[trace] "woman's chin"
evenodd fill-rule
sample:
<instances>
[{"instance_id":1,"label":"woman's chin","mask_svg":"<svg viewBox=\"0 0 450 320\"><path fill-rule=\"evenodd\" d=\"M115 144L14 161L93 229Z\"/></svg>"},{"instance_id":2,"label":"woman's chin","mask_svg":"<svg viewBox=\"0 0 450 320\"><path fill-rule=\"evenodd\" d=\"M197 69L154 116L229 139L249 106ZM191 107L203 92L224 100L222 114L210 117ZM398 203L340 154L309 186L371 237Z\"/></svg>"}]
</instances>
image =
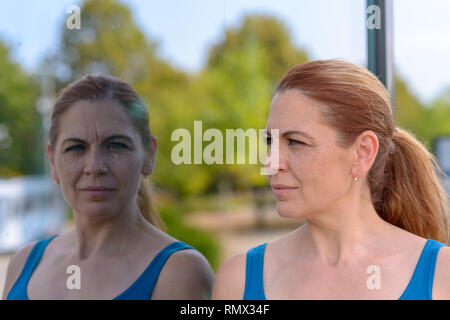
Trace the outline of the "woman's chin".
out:
<instances>
[{"instance_id":1,"label":"woman's chin","mask_svg":"<svg viewBox=\"0 0 450 320\"><path fill-rule=\"evenodd\" d=\"M284 218L299 219L303 219L305 218L301 209L301 207L290 202L284 201L277 201L276 208L277 211L280 216Z\"/></svg>"},{"instance_id":2,"label":"woman's chin","mask_svg":"<svg viewBox=\"0 0 450 320\"><path fill-rule=\"evenodd\" d=\"M103 204L97 203L95 203L84 206L78 210L77 211L80 216L89 217L87 218L97 219L108 218L114 215L115 210L116 209L103 203Z\"/></svg>"}]
</instances>

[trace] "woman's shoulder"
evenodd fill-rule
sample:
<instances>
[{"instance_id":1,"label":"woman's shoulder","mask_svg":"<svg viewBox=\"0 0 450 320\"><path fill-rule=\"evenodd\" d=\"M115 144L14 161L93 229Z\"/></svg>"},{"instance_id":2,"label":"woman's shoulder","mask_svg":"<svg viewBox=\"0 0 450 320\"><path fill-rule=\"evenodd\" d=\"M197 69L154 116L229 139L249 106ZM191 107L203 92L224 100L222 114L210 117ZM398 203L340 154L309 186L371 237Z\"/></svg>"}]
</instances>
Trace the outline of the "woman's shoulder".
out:
<instances>
[{"instance_id":1,"label":"woman's shoulder","mask_svg":"<svg viewBox=\"0 0 450 320\"><path fill-rule=\"evenodd\" d=\"M433 294L432 292L433 299L441 299L450 300L450 247L446 246L442 246L439 251L436 262L434 279L433 284Z\"/></svg>"},{"instance_id":2,"label":"woman's shoulder","mask_svg":"<svg viewBox=\"0 0 450 320\"><path fill-rule=\"evenodd\" d=\"M432 292L431 294L433 299L441 299L450 300L450 248L446 244L439 241L432 241L430 246L427 247L432 249L436 253L435 260L429 261L435 263L434 268L432 268L433 264L430 264L430 271L435 273L433 279L429 279L432 281ZM424 249L430 241L430 239L407 233L409 236L408 241L397 241L397 243L404 243L405 247L408 243L410 247L416 247L419 255L422 256ZM417 257L417 254L412 255Z\"/></svg>"},{"instance_id":3,"label":"woman's shoulder","mask_svg":"<svg viewBox=\"0 0 450 320\"><path fill-rule=\"evenodd\" d=\"M244 293L245 283L246 252L242 252L232 256L224 261L218 270L214 282L212 299L225 300L229 300L242 299Z\"/></svg>"},{"instance_id":4,"label":"woman's shoulder","mask_svg":"<svg viewBox=\"0 0 450 320\"><path fill-rule=\"evenodd\" d=\"M207 259L198 251L194 248L187 248L173 252L170 256L162 269L155 287L152 299L210 299L212 283L214 278L214 273Z\"/></svg>"},{"instance_id":5,"label":"woman's shoulder","mask_svg":"<svg viewBox=\"0 0 450 320\"><path fill-rule=\"evenodd\" d=\"M164 232L159 230L152 230L152 241L149 237L149 241L154 243L154 239L158 239L158 250L161 254L165 249L169 255L159 275L152 297L152 299L207 299L210 297L212 284L214 277L214 273L208 261L201 252L198 251L195 247ZM182 244L177 246L176 244Z\"/></svg>"},{"instance_id":6,"label":"woman's shoulder","mask_svg":"<svg viewBox=\"0 0 450 320\"><path fill-rule=\"evenodd\" d=\"M245 290L246 270L248 254L251 253L260 254L264 254L266 245L269 243L266 242L256 245L243 252L234 255L225 260L217 271L214 283L212 299L227 300L242 299Z\"/></svg>"},{"instance_id":7,"label":"woman's shoulder","mask_svg":"<svg viewBox=\"0 0 450 320\"><path fill-rule=\"evenodd\" d=\"M200 272L201 273L207 269L211 268L209 263L207 259L196 249L194 247L188 246L184 250L180 250L173 253L167 263L167 266L175 271L179 272L181 266L186 272L189 272L191 274Z\"/></svg>"},{"instance_id":8,"label":"woman's shoulder","mask_svg":"<svg viewBox=\"0 0 450 320\"><path fill-rule=\"evenodd\" d=\"M9 260L6 275L4 290L3 295L3 299L5 299L12 287L19 277L31 252L35 245L36 245L37 241L34 241L22 247L13 254Z\"/></svg>"},{"instance_id":9,"label":"woman's shoulder","mask_svg":"<svg viewBox=\"0 0 450 320\"><path fill-rule=\"evenodd\" d=\"M284 250L283 248L292 241L291 239L294 233L294 231L277 238L254 246L245 251L230 257L221 265L216 274L213 290L213 299L226 300L242 299L244 294L245 286L247 258L249 253L256 255L262 254L264 259L264 269L266 269L266 264L278 263L279 256L283 254Z\"/></svg>"}]
</instances>

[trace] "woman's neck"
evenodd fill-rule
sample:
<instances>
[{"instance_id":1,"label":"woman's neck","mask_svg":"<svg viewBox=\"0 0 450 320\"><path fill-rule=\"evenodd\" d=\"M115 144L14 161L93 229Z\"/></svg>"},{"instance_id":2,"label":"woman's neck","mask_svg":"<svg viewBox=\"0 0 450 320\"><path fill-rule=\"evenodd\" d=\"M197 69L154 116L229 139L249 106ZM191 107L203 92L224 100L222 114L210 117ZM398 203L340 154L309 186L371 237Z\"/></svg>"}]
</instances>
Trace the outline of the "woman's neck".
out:
<instances>
[{"instance_id":1,"label":"woman's neck","mask_svg":"<svg viewBox=\"0 0 450 320\"><path fill-rule=\"evenodd\" d=\"M76 255L78 260L84 260L97 255L109 255L120 254L127 251L129 247L137 238L139 232L145 229L147 224L136 205L128 209L111 217L103 218L94 218L84 215L76 213L74 214L76 241L78 245Z\"/></svg>"},{"instance_id":2,"label":"woman's neck","mask_svg":"<svg viewBox=\"0 0 450 320\"><path fill-rule=\"evenodd\" d=\"M307 220L305 224L299 231L298 235L304 245L304 253L315 259L319 260L330 265L338 265L355 259L366 254L367 247L377 248L383 239L393 231L395 227L386 222L380 218L375 210L371 201L367 200L360 200L357 205L342 207L317 216Z\"/></svg>"}]
</instances>

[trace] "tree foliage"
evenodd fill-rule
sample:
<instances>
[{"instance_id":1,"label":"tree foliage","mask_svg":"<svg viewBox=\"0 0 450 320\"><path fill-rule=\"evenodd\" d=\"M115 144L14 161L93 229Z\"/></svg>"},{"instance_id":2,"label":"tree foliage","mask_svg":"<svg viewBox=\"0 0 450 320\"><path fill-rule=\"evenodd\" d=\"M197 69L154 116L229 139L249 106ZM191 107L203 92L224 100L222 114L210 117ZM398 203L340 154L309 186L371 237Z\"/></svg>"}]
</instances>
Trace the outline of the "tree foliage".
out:
<instances>
[{"instance_id":1,"label":"tree foliage","mask_svg":"<svg viewBox=\"0 0 450 320\"><path fill-rule=\"evenodd\" d=\"M42 153L40 149L42 138L42 133L39 114L36 108L36 103L38 88L34 79L21 68L21 66L12 59L10 48L0 42L0 176L10 176L32 174L42 170Z\"/></svg>"},{"instance_id":2,"label":"tree foliage","mask_svg":"<svg viewBox=\"0 0 450 320\"><path fill-rule=\"evenodd\" d=\"M186 115L178 119L178 123L183 127L191 128L194 120L202 120L204 131L210 128L217 128L222 132L224 148L226 148L226 129L237 130L264 129L273 88L287 70L293 65L307 61L308 57L304 51L294 46L286 27L273 17L254 15L248 15L238 26L227 31L224 38L218 41L209 51L206 66L192 80L189 92L184 104L180 105L180 114ZM189 181L196 181L192 185L176 181L179 187L186 194L210 192L217 192L224 183L228 188L247 189L254 185L266 184L267 178L259 174L259 170L262 164L250 164L246 165L238 164L204 165L194 167L177 169L183 171L190 171L193 175ZM249 158L248 147L250 141L247 140L246 162ZM203 147L207 146L210 142L204 142ZM227 155L223 154L223 164ZM235 155L238 147L235 146Z\"/></svg>"},{"instance_id":3,"label":"tree foliage","mask_svg":"<svg viewBox=\"0 0 450 320\"><path fill-rule=\"evenodd\" d=\"M394 101L397 124L401 127L412 131L420 141L424 143L430 151L434 151L434 140L441 136L450 136L450 89L445 92L429 105L425 105L420 102L409 89L405 81L397 76L395 84L395 97Z\"/></svg>"}]
</instances>

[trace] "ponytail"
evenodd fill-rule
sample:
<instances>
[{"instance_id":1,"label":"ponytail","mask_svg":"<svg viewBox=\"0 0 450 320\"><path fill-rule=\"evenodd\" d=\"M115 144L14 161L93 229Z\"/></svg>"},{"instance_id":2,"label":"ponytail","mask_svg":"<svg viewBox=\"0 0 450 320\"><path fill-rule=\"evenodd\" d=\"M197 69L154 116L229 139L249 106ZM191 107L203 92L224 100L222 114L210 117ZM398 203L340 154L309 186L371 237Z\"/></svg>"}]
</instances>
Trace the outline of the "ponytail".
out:
<instances>
[{"instance_id":1,"label":"ponytail","mask_svg":"<svg viewBox=\"0 0 450 320\"><path fill-rule=\"evenodd\" d=\"M384 173L384 183L380 194L373 194L373 200L375 208L380 216L385 220L405 230L425 238L431 238L437 241L447 244L449 235L448 222L448 201L442 180L443 173L439 167L435 158L412 134L400 128L396 128L392 137L393 150L387 157Z\"/></svg>"},{"instance_id":2,"label":"ponytail","mask_svg":"<svg viewBox=\"0 0 450 320\"><path fill-rule=\"evenodd\" d=\"M162 230L165 230L165 226L163 221L157 212L154 206L150 189L150 187L146 179L142 175L140 185L137 196L138 206L144 218L153 225L157 227Z\"/></svg>"}]
</instances>

